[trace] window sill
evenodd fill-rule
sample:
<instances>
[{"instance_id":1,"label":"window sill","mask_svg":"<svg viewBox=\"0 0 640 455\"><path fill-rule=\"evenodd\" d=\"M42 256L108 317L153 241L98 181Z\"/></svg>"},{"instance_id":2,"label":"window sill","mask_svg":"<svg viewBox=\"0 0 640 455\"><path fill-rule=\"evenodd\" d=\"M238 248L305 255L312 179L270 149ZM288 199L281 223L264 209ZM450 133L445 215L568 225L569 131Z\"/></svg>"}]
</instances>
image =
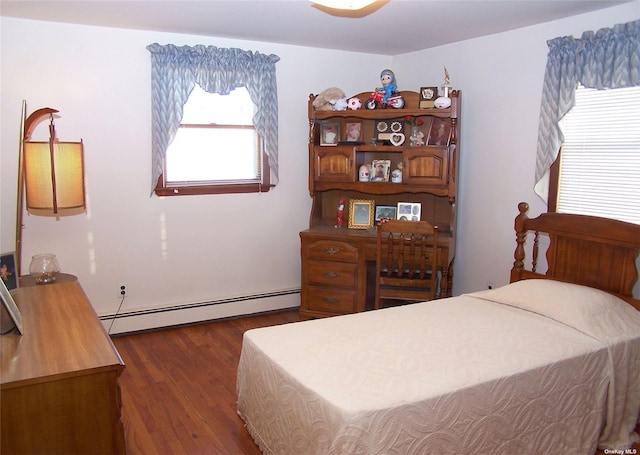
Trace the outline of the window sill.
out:
<instances>
[{"instance_id":1,"label":"window sill","mask_svg":"<svg viewBox=\"0 0 640 455\"><path fill-rule=\"evenodd\" d=\"M155 191L156 195L161 196L183 196L194 195L217 194L250 193L262 193L267 192L274 186L267 184L260 184L252 183L250 184L219 185L199 186L177 186L165 187L160 185L156 186Z\"/></svg>"}]
</instances>

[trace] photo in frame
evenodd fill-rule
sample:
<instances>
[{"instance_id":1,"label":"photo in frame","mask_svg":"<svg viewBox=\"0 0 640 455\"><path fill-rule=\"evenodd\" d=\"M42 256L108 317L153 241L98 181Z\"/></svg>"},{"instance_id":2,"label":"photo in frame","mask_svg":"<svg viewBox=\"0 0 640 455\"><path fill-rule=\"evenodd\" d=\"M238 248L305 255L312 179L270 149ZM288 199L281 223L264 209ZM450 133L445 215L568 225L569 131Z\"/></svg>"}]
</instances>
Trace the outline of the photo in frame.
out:
<instances>
[{"instance_id":1,"label":"photo in frame","mask_svg":"<svg viewBox=\"0 0 640 455\"><path fill-rule=\"evenodd\" d=\"M320 125L320 146L337 146L340 138L340 127L339 123L324 123Z\"/></svg>"},{"instance_id":2,"label":"photo in frame","mask_svg":"<svg viewBox=\"0 0 640 455\"><path fill-rule=\"evenodd\" d=\"M429 109L435 107L435 100L438 96L438 87L435 86L431 87L420 87L419 108L422 109Z\"/></svg>"},{"instance_id":3,"label":"photo in frame","mask_svg":"<svg viewBox=\"0 0 640 455\"><path fill-rule=\"evenodd\" d=\"M421 203L398 202L397 207L397 214L396 219L404 221L420 221L421 217Z\"/></svg>"},{"instance_id":4,"label":"photo in frame","mask_svg":"<svg viewBox=\"0 0 640 455\"><path fill-rule=\"evenodd\" d=\"M396 220L397 207L393 206L388 206L380 205L375 207L375 224L377 225L385 221L392 220Z\"/></svg>"},{"instance_id":5,"label":"photo in frame","mask_svg":"<svg viewBox=\"0 0 640 455\"><path fill-rule=\"evenodd\" d=\"M0 254L0 277L3 282L6 286L9 291L13 290L19 287L19 283L18 276L16 266L16 257L14 252L7 253Z\"/></svg>"},{"instance_id":6,"label":"photo in frame","mask_svg":"<svg viewBox=\"0 0 640 455\"><path fill-rule=\"evenodd\" d=\"M367 229L373 227L374 219L374 207L375 201L371 200L350 200L349 209L349 215L348 228L353 229Z\"/></svg>"},{"instance_id":7,"label":"photo in frame","mask_svg":"<svg viewBox=\"0 0 640 455\"><path fill-rule=\"evenodd\" d=\"M362 142L362 122L345 122L344 142L353 143L358 143Z\"/></svg>"},{"instance_id":8,"label":"photo in frame","mask_svg":"<svg viewBox=\"0 0 640 455\"><path fill-rule=\"evenodd\" d=\"M0 326L1 334L5 334L11 332L15 326L15 328L19 334L23 333L22 319L20 311L15 302L4 281L5 280L0 280L0 295L2 302L2 313L0 316Z\"/></svg>"},{"instance_id":9,"label":"photo in frame","mask_svg":"<svg viewBox=\"0 0 640 455\"><path fill-rule=\"evenodd\" d=\"M389 181L391 162L390 160L373 160L372 164L371 173L371 181L378 182L387 182Z\"/></svg>"},{"instance_id":10,"label":"photo in frame","mask_svg":"<svg viewBox=\"0 0 640 455\"><path fill-rule=\"evenodd\" d=\"M429 145L449 145L450 141L451 131L451 122L449 119L439 118L434 118L430 130L429 137L427 143Z\"/></svg>"}]
</instances>

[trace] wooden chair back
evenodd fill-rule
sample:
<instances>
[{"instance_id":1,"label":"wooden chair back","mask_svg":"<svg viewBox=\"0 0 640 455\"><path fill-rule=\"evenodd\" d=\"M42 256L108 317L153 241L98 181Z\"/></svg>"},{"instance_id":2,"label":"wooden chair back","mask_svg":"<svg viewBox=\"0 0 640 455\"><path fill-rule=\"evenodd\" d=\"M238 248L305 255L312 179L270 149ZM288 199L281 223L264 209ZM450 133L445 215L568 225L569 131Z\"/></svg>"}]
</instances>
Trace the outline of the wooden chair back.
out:
<instances>
[{"instance_id":1,"label":"wooden chair back","mask_svg":"<svg viewBox=\"0 0 640 455\"><path fill-rule=\"evenodd\" d=\"M426 221L408 221L392 220L378 226L377 240L375 303L375 308L380 309L386 299L400 301L411 302L432 300L436 297L437 281L438 227L433 225Z\"/></svg>"}]
</instances>

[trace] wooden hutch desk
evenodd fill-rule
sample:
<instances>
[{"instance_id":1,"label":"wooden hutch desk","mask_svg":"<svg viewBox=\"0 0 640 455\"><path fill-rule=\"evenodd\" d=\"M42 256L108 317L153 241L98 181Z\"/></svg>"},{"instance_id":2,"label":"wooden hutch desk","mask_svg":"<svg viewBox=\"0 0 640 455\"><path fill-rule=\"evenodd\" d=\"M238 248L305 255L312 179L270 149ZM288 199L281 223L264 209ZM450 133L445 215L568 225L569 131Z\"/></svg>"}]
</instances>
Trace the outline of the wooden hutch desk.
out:
<instances>
[{"instance_id":1,"label":"wooden hutch desk","mask_svg":"<svg viewBox=\"0 0 640 455\"><path fill-rule=\"evenodd\" d=\"M375 206L396 206L398 202L418 203L421 207L421 218L439 227L439 297L451 296L456 234L456 211L461 91L451 92L451 106L445 109L423 108L417 92L403 91L404 108L365 109L370 91L356 95L362 102L362 109L341 111L316 111L313 106L315 95L311 94L308 103L309 129L309 189L312 200L309 229L300 232L302 269L300 314L302 318L323 317L358 312L373 308L375 282L376 226L369 229L349 229L349 202L353 200L372 200ZM375 160L387 160L392 169L402 167L402 180L398 183L382 181L360 181L358 168ZM345 140L331 146L320 138L326 125L341 133L338 138ZM360 141L353 143L346 142L346 131L354 124L360 125ZM341 199L345 204L343 227L336 228L336 211ZM424 143L411 145L409 139L416 127L424 136ZM444 140L435 132L445 131Z\"/></svg>"},{"instance_id":2,"label":"wooden hutch desk","mask_svg":"<svg viewBox=\"0 0 640 455\"><path fill-rule=\"evenodd\" d=\"M124 368L122 360L98 319L94 310L75 277L63 274L55 284L31 285L28 277L21 278L21 287L12 293L22 315L23 335L14 332L0 336L1 443L0 450L1 454L125 454L124 430L121 420L121 404L118 378Z\"/></svg>"}]
</instances>

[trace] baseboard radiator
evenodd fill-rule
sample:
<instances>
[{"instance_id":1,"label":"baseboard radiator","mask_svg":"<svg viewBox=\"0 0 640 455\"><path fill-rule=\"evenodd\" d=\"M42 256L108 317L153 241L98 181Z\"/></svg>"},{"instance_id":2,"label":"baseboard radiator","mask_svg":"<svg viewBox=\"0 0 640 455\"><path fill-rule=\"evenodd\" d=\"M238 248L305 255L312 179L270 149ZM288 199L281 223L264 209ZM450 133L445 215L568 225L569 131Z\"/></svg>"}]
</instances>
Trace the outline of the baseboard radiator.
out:
<instances>
[{"instance_id":1,"label":"baseboard radiator","mask_svg":"<svg viewBox=\"0 0 640 455\"><path fill-rule=\"evenodd\" d=\"M110 334L121 334L195 323L272 311L299 307L300 295L300 288L295 288L226 298L201 302L182 304L137 310L123 311L118 313L102 315L99 318Z\"/></svg>"}]
</instances>

